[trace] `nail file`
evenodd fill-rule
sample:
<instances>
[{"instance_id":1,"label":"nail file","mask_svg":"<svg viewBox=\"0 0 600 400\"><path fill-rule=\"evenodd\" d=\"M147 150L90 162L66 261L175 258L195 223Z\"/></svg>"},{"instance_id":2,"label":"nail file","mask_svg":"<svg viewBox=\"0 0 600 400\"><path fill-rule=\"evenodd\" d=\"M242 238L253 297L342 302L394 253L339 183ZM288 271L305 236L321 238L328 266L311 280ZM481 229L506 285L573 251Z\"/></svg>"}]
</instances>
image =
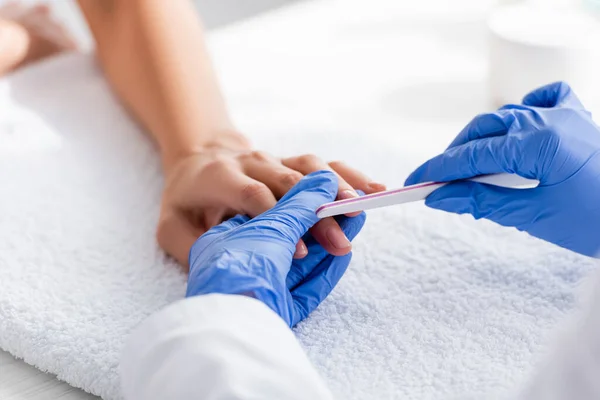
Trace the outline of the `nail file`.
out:
<instances>
[{"instance_id":1,"label":"nail file","mask_svg":"<svg viewBox=\"0 0 600 400\"><path fill-rule=\"evenodd\" d=\"M431 193L441 187L452 182L427 182L397 189L371 194L356 198L340 200L333 202L324 204L317 209L316 213L319 218L322 218L367 210L418 201L426 199ZM467 180L481 183L508 188L519 189L530 189L539 186L539 181L521 177L515 174L502 173L500 174L484 175L472 178Z\"/></svg>"}]
</instances>

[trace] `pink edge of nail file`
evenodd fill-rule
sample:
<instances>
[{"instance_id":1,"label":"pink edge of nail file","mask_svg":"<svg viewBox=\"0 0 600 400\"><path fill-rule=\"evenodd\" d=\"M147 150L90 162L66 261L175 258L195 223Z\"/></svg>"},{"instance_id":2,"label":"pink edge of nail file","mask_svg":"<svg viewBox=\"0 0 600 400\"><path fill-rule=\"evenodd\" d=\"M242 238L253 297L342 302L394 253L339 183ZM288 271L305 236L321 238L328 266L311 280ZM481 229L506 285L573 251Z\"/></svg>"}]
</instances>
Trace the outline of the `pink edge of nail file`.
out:
<instances>
[{"instance_id":1,"label":"pink edge of nail file","mask_svg":"<svg viewBox=\"0 0 600 400\"><path fill-rule=\"evenodd\" d=\"M423 200L437 189L452 182L428 182L391 190L372 194L350 199L346 199L324 204L316 210L317 217L322 218L373 209ZM538 187L539 181L521 177L515 174L503 173L501 174L485 175L469 179L471 181L509 188L518 189L528 189Z\"/></svg>"}]
</instances>

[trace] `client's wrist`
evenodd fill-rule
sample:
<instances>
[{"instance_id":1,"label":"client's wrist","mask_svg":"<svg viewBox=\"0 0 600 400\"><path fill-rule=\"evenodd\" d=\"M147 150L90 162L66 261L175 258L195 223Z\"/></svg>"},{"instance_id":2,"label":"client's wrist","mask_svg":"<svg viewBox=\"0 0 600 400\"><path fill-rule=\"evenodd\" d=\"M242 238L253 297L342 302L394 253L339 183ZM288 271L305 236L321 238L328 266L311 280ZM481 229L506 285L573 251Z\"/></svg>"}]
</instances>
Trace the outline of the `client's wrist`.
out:
<instances>
[{"instance_id":1,"label":"client's wrist","mask_svg":"<svg viewBox=\"0 0 600 400\"><path fill-rule=\"evenodd\" d=\"M165 172L169 171L182 160L207 153L223 152L232 153L237 153L249 151L252 149L250 141L241 133L233 129L229 130L223 130L211 135L207 139L193 143L167 147L161 149L161 156L163 168Z\"/></svg>"}]
</instances>

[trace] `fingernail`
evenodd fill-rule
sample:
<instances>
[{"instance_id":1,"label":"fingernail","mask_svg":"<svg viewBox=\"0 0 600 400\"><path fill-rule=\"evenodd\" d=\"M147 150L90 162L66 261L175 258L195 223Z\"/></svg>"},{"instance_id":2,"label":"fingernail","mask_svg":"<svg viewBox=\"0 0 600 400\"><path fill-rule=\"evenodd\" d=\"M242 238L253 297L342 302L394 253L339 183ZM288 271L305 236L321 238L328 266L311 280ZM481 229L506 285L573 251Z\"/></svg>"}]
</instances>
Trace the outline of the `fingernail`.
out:
<instances>
[{"instance_id":1,"label":"fingernail","mask_svg":"<svg viewBox=\"0 0 600 400\"><path fill-rule=\"evenodd\" d=\"M358 195L355 191L351 190L345 190L341 192L340 192L338 196L340 200L354 198L358 197Z\"/></svg>"},{"instance_id":2,"label":"fingernail","mask_svg":"<svg viewBox=\"0 0 600 400\"><path fill-rule=\"evenodd\" d=\"M385 185L380 183L373 182L368 184L369 188L375 191L384 191L386 190L386 186Z\"/></svg>"},{"instance_id":3,"label":"fingernail","mask_svg":"<svg viewBox=\"0 0 600 400\"><path fill-rule=\"evenodd\" d=\"M340 229L336 229L332 227L326 231L326 236L329 241L334 248L338 249L345 249L350 247L351 243Z\"/></svg>"},{"instance_id":4,"label":"fingernail","mask_svg":"<svg viewBox=\"0 0 600 400\"><path fill-rule=\"evenodd\" d=\"M308 250L304 242L299 242L296 248L296 258L301 258L305 257L308 253Z\"/></svg>"}]
</instances>

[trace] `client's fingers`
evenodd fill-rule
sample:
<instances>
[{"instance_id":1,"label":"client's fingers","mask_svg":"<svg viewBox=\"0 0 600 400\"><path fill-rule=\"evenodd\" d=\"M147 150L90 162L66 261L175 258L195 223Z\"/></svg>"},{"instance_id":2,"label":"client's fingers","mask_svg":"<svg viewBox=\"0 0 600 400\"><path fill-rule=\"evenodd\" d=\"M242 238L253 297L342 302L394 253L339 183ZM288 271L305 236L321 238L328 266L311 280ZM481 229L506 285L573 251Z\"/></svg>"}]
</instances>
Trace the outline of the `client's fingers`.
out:
<instances>
[{"instance_id":1,"label":"client's fingers","mask_svg":"<svg viewBox=\"0 0 600 400\"><path fill-rule=\"evenodd\" d=\"M171 213L162 217L158 225L156 236L159 246L168 254L178 261L186 270L189 268L188 257L191 247L197 239L203 232L196 229L184 216L177 213Z\"/></svg>"},{"instance_id":2,"label":"client's fingers","mask_svg":"<svg viewBox=\"0 0 600 400\"><path fill-rule=\"evenodd\" d=\"M315 240L329 253L336 256L341 256L347 254L351 251L352 247L351 243L343 232L338 224L333 217L328 217L321 220L312 227L310 231Z\"/></svg>"},{"instance_id":3,"label":"client's fingers","mask_svg":"<svg viewBox=\"0 0 600 400\"><path fill-rule=\"evenodd\" d=\"M282 160L282 164L289 168L297 171L305 175L322 170L327 170L335 172L338 176L338 199L343 199L347 198L358 197L358 195L352 186L347 182L325 162L318 157L313 155L305 155L284 159Z\"/></svg>"},{"instance_id":4,"label":"client's fingers","mask_svg":"<svg viewBox=\"0 0 600 400\"><path fill-rule=\"evenodd\" d=\"M183 196L184 206L191 209L208 205L219 204L240 213L254 217L272 208L278 202L269 188L264 184L244 174L236 163L216 162L204 168L202 173L187 190L192 192Z\"/></svg>"},{"instance_id":5,"label":"client's fingers","mask_svg":"<svg viewBox=\"0 0 600 400\"><path fill-rule=\"evenodd\" d=\"M291 190L283 197L273 209L261 215L255 219L255 223L268 224L273 232L275 232L281 237L286 237L294 243L297 243L304 235L319 219L316 214L316 210L321 204L332 201L335 195L337 187L337 178L332 172L322 171L305 177Z\"/></svg>"},{"instance_id":6,"label":"client's fingers","mask_svg":"<svg viewBox=\"0 0 600 400\"><path fill-rule=\"evenodd\" d=\"M302 179L303 175L282 165L278 160L266 153L254 151L241 158L242 167L246 175L251 178L266 185L276 198L281 198L295 185ZM296 246L296 251L294 255L295 259L303 258L309 253L306 245L301 238Z\"/></svg>"},{"instance_id":7,"label":"client's fingers","mask_svg":"<svg viewBox=\"0 0 600 400\"><path fill-rule=\"evenodd\" d=\"M277 198L282 197L303 178L303 174L295 170L284 165L278 160L266 154L259 152L252 152L242 161L244 170L247 175L267 185Z\"/></svg>"},{"instance_id":8,"label":"client's fingers","mask_svg":"<svg viewBox=\"0 0 600 400\"><path fill-rule=\"evenodd\" d=\"M350 241L348 240L336 221L332 218L328 217L317 222L310 231L314 238L332 255L341 256L349 253L352 247ZM281 160L282 164L303 174L309 174L318 171L332 171L329 165L314 155L305 155ZM338 188L337 199L344 199L358 197L356 191L342 178L336 173L338 180ZM354 216L359 213L353 213L348 216Z\"/></svg>"},{"instance_id":9,"label":"client's fingers","mask_svg":"<svg viewBox=\"0 0 600 400\"><path fill-rule=\"evenodd\" d=\"M234 215L235 211L225 209L221 207L210 207L210 206L203 209L202 216L201 225L204 229L208 230L222 223L226 219L227 215Z\"/></svg>"},{"instance_id":10,"label":"client's fingers","mask_svg":"<svg viewBox=\"0 0 600 400\"><path fill-rule=\"evenodd\" d=\"M309 249L309 256L302 260L294 262L286 280L286 284L289 290L293 290L312 272L315 267L326 259L336 257L331 255L311 236L307 236L306 243ZM366 215L363 211L359 216L351 218L340 216L335 218L348 239L351 241L356 237L364 225L366 219Z\"/></svg>"},{"instance_id":11,"label":"client's fingers","mask_svg":"<svg viewBox=\"0 0 600 400\"><path fill-rule=\"evenodd\" d=\"M32 11L36 13L39 13L43 15L49 15L51 10L49 5L47 4L38 4L33 7Z\"/></svg>"},{"instance_id":12,"label":"client's fingers","mask_svg":"<svg viewBox=\"0 0 600 400\"><path fill-rule=\"evenodd\" d=\"M270 188L264 183L254 179L240 172L236 176L231 182L234 195L230 198L234 200L229 206L252 217L255 217L269 210L274 207L277 201ZM294 258L302 258L308 254L307 248L302 239L299 239L294 256ZM227 201L225 198L223 201Z\"/></svg>"},{"instance_id":13,"label":"client's fingers","mask_svg":"<svg viewBox=\"0 0 600 400\"><path fill-rule=\"evenodd\" d=\"M358 197L358 194L350 184L327 164L318 157L313 155L305 155L284 159L282 160L282 164L305 175L322 170L326 170L334 172L338 178L338 191L337 200L353 198ZM355 216L359 213L350 213L346 216Z\"/></svg>"},{"instance_id":14,"label":"client's fingers","mask_svg":"<svg viewBox=\"0 0 600 400\"><path fill-rule=\"evenodd\" d=\"M253 179L239 172L232 182L233 186L230 188L234 191L234 195L230 198L232 202L230 206L252 217L259 215L273 207L277 201L270 189L263 183Z\"/></svg>"},{"instance_id":15,"label":"client's fingers","mask_svg":"<svg viewBox=\"0 0 600 400\"><path fill-rule=\"evenodd\" d=\"M375 182L364 174L357 170L340 161L334 161L329 163L330 167L356 190L361 190L367 194L373 193L386 190L386 186L380 183Z\"/></svg>"},{"instance_id":16,"label":"client's fingers","mask_svg":"<svg viewBox=\"0 0 600 400\"><path fill-rule=\"evenodd\" d=\"M301 259L307 256L308 254L308 248L303 239L300 239L296 245L296 251L295 249L294 259Z\"/></svg>"}]
</instances>

